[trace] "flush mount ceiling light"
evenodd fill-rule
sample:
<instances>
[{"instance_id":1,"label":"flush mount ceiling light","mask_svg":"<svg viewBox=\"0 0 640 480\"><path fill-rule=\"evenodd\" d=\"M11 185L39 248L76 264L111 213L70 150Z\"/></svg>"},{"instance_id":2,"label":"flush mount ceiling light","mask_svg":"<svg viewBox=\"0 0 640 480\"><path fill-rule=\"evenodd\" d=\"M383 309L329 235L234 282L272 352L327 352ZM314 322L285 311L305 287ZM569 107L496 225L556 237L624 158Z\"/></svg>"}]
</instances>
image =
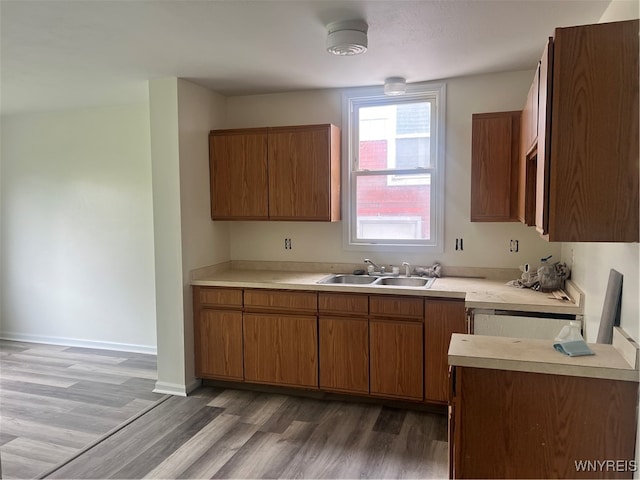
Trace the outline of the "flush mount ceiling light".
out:
<instances>
[{"instance_id":1,"label":"flush mount ceiling light","mask_svg":"<svg viewBox=\"0 0 640 480\"><path fill-rule=\"evenodd\" d=\"M384 90L384 95L401 95L406 93L406 80L402 77L390 77L385 79Z\"/></svg>"},{"instance_id":2,"label":"flush mount ceiling light","mask_svg":"<svg viewBox=\"0 0 640 480\"><path fill-rule=\"evenodd\" d=\"M348 56L357 55L363 53L367 50L368 44L367 35L368 27L367 23L362 20L350 20L330 23L327 27L328 33L326 45L328 53L341 56Z\"/></svg>"}]
</instances>

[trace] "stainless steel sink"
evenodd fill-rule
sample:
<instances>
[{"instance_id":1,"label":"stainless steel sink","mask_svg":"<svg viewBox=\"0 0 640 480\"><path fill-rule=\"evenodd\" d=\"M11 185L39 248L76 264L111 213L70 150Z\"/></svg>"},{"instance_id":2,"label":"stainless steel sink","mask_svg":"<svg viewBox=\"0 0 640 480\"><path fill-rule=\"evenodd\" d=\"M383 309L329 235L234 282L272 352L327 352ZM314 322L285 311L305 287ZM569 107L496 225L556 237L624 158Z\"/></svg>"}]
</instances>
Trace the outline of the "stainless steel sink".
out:
<instances>
[{"instance_id":1,"label":"stainless steel sink","mask_svg":"<svg viewBox=\"0 0 640 480\"><path fill-rule=\"evenodd\" d=\"M374 283L374 285L400 286L415 287L419 287L430 288L435 280L435 278L413 277L379 277Z\"/></svg>"},{"instance_id":2,"label":"stainless steel sink","mask_svg":"<svg viewBox=\"0 0 640 480\"><path fill-rule=\"evenodd\" d=\"M317 282L319 284L371 284L379 277L363 275L341 274L332 274L322 279Z\"/></svg>"},{"instance_id":3,"label":"stainless steel sink","mask_svg":"<svg viewBox=\"0 0 640 480\"><path fill-rule=\"evenodd\" d=\"M334 284L357 285L388 286L400 286L409 287L430 288L435 280L435 278L413 277L371 276L367 275L340 274L331 274L316 282L319 284Z\"/></svg>"}]
</instances>

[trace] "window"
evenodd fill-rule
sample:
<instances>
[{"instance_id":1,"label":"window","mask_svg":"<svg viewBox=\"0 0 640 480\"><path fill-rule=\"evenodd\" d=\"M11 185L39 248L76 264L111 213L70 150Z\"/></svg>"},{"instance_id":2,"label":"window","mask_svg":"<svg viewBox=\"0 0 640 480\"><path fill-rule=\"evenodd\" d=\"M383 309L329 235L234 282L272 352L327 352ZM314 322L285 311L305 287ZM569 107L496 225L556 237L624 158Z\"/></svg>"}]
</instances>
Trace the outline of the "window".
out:
<instances>
[{"instance_id":1,"label":"window","mask_svg":"<svg viewBox=\"0 0 640 480\"><path fill-rule=\"evenodd\" d=\"M381 88L368 88L348 90L343 97L343 127L346 131L345 151L347 160L344 211L347 217L344 226L345 247L349 249L365 249L394 250L401 246L404 251L412 248L424 252L441 252L443 245L444 132L445 84L409 84L406 95L392 97L384 96Z\"/></svg>"}]
</instances>

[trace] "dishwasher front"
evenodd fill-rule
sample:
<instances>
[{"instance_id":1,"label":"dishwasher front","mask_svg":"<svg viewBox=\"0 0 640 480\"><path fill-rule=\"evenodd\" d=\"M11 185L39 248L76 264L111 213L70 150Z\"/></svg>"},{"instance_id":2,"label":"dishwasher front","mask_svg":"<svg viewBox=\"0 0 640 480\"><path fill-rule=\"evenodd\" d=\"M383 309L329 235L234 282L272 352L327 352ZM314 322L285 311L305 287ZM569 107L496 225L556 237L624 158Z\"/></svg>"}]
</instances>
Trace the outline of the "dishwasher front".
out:
<instances>
[{"instance_id":1,"label":"dishwasher front","mask_svg":"<svg viewBox=\"0 0 640 480\"><path fill-rule=\"evenodd\" d=\"M473 309L469 311L471 333L478 335L496 336L518 338L553 339L557 336L564 326L568 325L572 321L579 321L582 329L582 315L516 311L494 310Z\"/></svg>"}]
</instances>

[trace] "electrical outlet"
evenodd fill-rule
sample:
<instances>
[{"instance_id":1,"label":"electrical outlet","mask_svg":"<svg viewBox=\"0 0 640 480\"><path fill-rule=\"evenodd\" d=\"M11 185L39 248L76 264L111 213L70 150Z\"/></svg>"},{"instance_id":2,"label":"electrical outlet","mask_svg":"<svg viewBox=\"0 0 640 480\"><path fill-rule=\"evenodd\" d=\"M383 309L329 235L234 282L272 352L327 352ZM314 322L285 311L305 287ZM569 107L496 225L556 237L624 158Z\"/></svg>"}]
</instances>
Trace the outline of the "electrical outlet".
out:
<instances>
[{"instance_id":1,"label":"electrical outlet","mask_svg":"<svg viewBox=\"0 0 640 480\"><path fill-rule=\"evenodd\" d=\"M455 250L458 251L463 251L464 249L464 243L463 238L456 238L455 246Z\"/></svg>"},{"instance_id":2,"label":"electrical outlet","mask_svg":"<svg viewBox=\"0 0 640 480\"><path fill-rule=\"evenodd\" d=\"M517 253L519 250L519 241L517 240L512 240L514 239L510 240L509 251L509 252L513 253Z\"/></svg>"},{"instance_id":3,"label":"electrical outlet","mask_svg":"<svg viewBox=\"0 0 640 480\"><path fill-rule=\"evenodd\" d=\"M284 241L284 246L285 250L292 250L292 242L291 238L285 238Z\"/></svg>"}]
</instances>

